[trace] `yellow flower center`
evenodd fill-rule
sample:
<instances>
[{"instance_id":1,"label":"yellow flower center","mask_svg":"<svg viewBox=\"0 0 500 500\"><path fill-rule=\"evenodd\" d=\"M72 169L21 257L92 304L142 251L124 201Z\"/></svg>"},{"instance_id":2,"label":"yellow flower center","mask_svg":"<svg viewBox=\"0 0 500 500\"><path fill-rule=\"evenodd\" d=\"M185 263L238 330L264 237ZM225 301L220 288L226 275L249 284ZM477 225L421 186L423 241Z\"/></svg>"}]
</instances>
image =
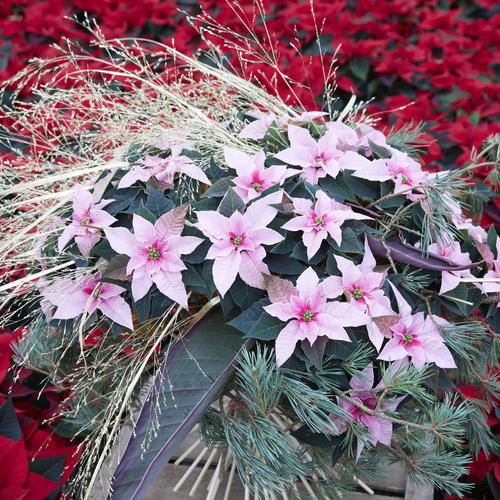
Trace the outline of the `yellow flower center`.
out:
<instances>
[{"instance_id":1,"label":"yellow flower center","mask_svg":"<svg viewBox=\"0 0 500 500\"><path fill-rule=\"evenodd\" d=\"M363 291L360 289L354 289L351 295L356 300L360 300L363 296Z\"/></svg>"}]
</instances>

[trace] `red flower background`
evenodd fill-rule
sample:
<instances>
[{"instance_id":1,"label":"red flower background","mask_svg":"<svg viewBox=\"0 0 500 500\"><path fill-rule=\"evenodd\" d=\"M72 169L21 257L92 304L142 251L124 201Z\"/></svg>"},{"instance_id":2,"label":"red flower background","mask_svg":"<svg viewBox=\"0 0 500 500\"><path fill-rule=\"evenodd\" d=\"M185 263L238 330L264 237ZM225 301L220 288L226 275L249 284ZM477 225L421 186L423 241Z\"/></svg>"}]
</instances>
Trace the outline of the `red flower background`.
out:
<instances>
[{"instance_id":1,"label":"red flower background","mask_svg":"<svg viewBox=\"0 0 500 500\"><path fill-rule=\"evenodd\" d=\"M436 139L427 149L424 160L439 168L453 168L467 163L474 148L478 149L489 135L500 132L500 4L492 0L315 0L313 17L308 0L261 0L267 17L264 25L251 0L242 0L238 17L224 0L144 0L140 2L133 0L4 0L0 4L0 80L6 80L25 67L30 59L53 57L59 52L53 45L65 47L64 37L78 42L84 50L99 53L91 44L93 36L67 16L83 20L85 11L91 20L95 19L106 38L136 36L174 44L179 51L189 53L204 45L198 33L187 21L180 8L195 16L201 7L221 24L238 33L245 33L249 23L264 47L280 55L279 66L283 72L310 89L295 85L295 98L279 78L274 90L293 104L300 100L306 109L320 108L323 85L322 66L331 61L336 50L338 108L344 107L353 92L369 104L370 111L380 118L378 128L425 122L424 139ZM42 424L61 399L54 390L44 392L45 410L35 407L36 392L27 385L31 375L26 373L12 386L9 368L11 343L20 332L4 330L0 336L0 500L43 498L64 482L73 469L77 454L75 446ZM253 74L271 89L272 69L257 61L241 66L233 48L226 46L225 51L238 71L247 75ZM500 464L496 455L488 459L481 455L471 469L470 480L480 481L491 471L500 481ZM494 199L482 219L482 223L500 222L498 199ZM36 466L37 459L53 457L52 462ZM324 56L320 55L316 40L318 30ZM293 45L299 45L304 57L299 57ZM7 418L12 425L5 433Z\"/></svg>"}]
</instances>

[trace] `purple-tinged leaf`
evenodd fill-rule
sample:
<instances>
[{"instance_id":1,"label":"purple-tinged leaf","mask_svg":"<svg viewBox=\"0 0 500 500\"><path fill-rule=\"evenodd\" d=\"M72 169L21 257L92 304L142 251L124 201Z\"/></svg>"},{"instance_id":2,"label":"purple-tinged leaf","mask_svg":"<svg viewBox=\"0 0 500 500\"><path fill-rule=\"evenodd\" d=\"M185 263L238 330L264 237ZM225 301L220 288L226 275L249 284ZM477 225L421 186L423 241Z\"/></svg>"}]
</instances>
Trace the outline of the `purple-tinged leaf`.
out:
<instances>
[{"instance_id":1,"label":"purple-tinged leaf","mask_svg":"<svg viewBox=\"0 0 500 500\"><path fill-rule=\"evenodd\" d=\"M436 271L462 271L476 267L479 263L473 263L466 265L458 265L452 261L446 258L431 252L425 252L420 249L401 242L397 236L386 239L385 242L390 251L391 258L395 261L411 265L418 268ZM365 236L374 255L377 256L387 258L387 251L383 244L377 239L366 232Z\"/></svg>"},{"instance_id":2,"label":"purple-tinged leaf","mask_svg":"<svg viewBox=\"0 0 500 500\"><path fill-rule=\"evenodd\" d=\"M130 257L126 255L122 254L114 257L106 268L102 274L102 278L107 278L115 280L132 281L132 277L128 275L126 270Z\"/></svg>"},{"instance_id":3,"label":"purple-tinged leaf","mask_svg":"<svg viewBox=\"0 0 500 500\"><path fill-rule=\"evenodd\" d=\"M308 359L312 362L314 366L320 370L322 369L322 363L326 345L329 340L329 338L325 336L318 336L318 338L311 344L308 339L301 341L301 346L304 353Z\"/></svg>"},{"instance_id":4,"label":"purple-tinged leaf","mask_svg":"<svg viewBox=\"0 0 500 500\"><path fill-rule=\"evenodd\" d=\"M120 463L116 470L112 490L112 498L123 500L139 500L156 477L163 469L183 440L216 398L234 373L236 360L239 353L253 342L244 340L241 333L225 323L221 310L218 308L208 313L198 321L178 340L157 372L152 387L138 416L134 430L130 438ZM150 433L154 434L149 442Z\"/></svg>"}]
</instances>

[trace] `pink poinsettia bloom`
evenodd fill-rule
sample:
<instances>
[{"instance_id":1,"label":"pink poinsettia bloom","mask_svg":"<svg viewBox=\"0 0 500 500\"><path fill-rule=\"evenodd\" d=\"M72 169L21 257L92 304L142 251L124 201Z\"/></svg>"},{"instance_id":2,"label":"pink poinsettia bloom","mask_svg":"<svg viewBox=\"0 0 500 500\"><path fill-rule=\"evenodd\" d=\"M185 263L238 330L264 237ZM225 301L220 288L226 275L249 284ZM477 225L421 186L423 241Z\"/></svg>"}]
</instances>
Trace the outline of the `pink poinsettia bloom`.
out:
<instances>
[{"instance_id":1,"label":"pink poinsettia bloom","mask_svg":"<svg viewBox=\"0 0 500 500\"><path fill-rule=\"evenodd\" d=\"M101 230L108 227L116 221L114 217L102 209L115 200L109 199L96 202L93 195L81 186L76 185L73 200L73 211L72 218L73 222L65 228L58 240L58 249L60 253L73 237L80 251L84 257L88 257L90 251L101 238Z\"/></svg>"},{"instance_id":2,"label":"pink poinsettia bloom","mask_svg":"<svg viewBox=\"0 0 500 500\"><path fill-rule=\"evenodd\" d=\"M297 173L294 169L288 169L283 165L277 165L266 168L264 163L266 158L265 152L261 149L257 154L250 156L242 152L235 149L227 148L224 152L226 163L237 172L237 177L232 180L235 185L234 190L243 200L246 203L260 196L262 192L276 184L281 185L285 179Z\"/></svg>"},{"instance_id":3,"label":"pink poinsettia bloom","mask_svg":"<svg viewBox=\"0 0 500 500\"><path fill-rule=\"evenodd\" d=\"M126 302L120 295L127 289L114 284L98 282L101 276L100 271L96 275L78 276L76 280L67 279L56 282L41 289L43 296L57 309L51 317L55 319L73 319L86 312L90 316L98 309L109 319L133 331L133 324L130 306Z\"/></svg>"},{"instance_id":4,"label":"pink poinsettia bloom","mask_svg":"<svg viewBox=\"0 0 500 500\"><path fill-rule=\"evenodd\" d=\"M340 170L339 161L343 154L341 150L337 148L339 141L334 131L329 131L317 141L312 137L307 129L293 125L288 126L288 136L290 141L291 147L279 152L275 157L291 165L301 166L300 177L304 179L312 185L316 185L320 178L324 178L328 175L334 178L337 176Z\"/></svg>"},{"instance_id":5,"label":"pink poinsettia bloom","mask_svg":"<svg viewBox=\"0 0 500 500\"><path fill-rule=\"evenodd\" d=\"M236 210L229 218L215 211L201 211L197 213L198 221L196 225L210 240L213 244L208 251L206 259L214 259L213 278L219 294L223 297L239 275L249 285L256 288L264 288L262 273L270 272L263 260L266 256L266 251L262 245L268 245L275 244L284 239L282 235L266 226L272 221L278 210L268 205L278 203L282 200L282 193L277 192L256 201L242 214Z\"/></svg>"},{"instance_id":6,"label":"pink poinsettia bloom","mask_svg":"<svg viewBox=\"0 0 500 500\"><path fill-rule=\"evenodd\" d=\"M342 294L346 295L349 303L372 318L394 315L388 299L381 288L386 278L386 272L374 272L376 262L367 241L365 247L365 253L362 263L357 266L352 261L340 256L335 256L338 268L342 276L331 276L322 282L329 295L336 297ZM367 326L370 339L379 352L385 337L375 322L370 322Z\"/></svg>"},{"instance_id":7,"label":"pink poinsettia bloom","mask_svg":"<svg viewBox=\"0 0 500 500\"><path fill-rule=\"evenodd\" d=\"M283 225L283 229L291 231L303 231L303 242L307 249L308 260L312 258L320 248L322 242L329 236L340 246L342 239L342 232L340 228L346 220L355 220L370 219L368 216L354 212L351 208L336 201L330 198L322 191L318 190L316 193L317 202L302 198L293 198L294 212L297 216Z\"/></svg>"},{"instance_id":8,"label":"pink poinsettia bloom","mask_svg":"<svg viewBox=\"0 0 500 500\"><path fill-rule=\"evenodd\" d=\"M411 307L404 299L397 289L390 283L395 294L399 308L399 315L394 323L388 327L393 335L392 339L387 343L377 359L388 361L406 360L410 358L414 365L420 368L426 363L433 363L442 368L457 368L450 351L445 345L443 337L438 327L449 325L447 321L436 316L432 317L429 314L426 318L423 312L419 312L413 315Z\"/></svg>"},{"instance_id":9,"label":"pink poinsettia bloom","mask_svg":"<svg viewBox=\"0 0 500 500\"><path fill-rule=\"evenodd\" d=\"M393 429L391 422L382 416L374 415L367 413L354 403L338 397L339 404L350 416L353 422L359 421L368 428L369 441L375 446L379 442L390 447ZM355 392L350 392L349 395L353 400L371 410L375 410L377 405L377 397L370 391L373 387L374 379L373 367L370 363L363 371L359 378L353 376L350 381L351 388L358 390ZM384 400L378 411L381 414L388 410L390 411L395 410L404 397L394 399ZM335 418L334 423L341 434L347 430L347 425L345 421ZM357 446L357 461L364 447L364 442L358 439ZM383 381L375 387L382 391L384 387Z\"/></svg>"},{"instance_id":10,"label":"pink poinsettia bloom","mask_svg":"<svg viewBox=\"0 0 500 500\"><path fill-rule=\"evenodd\" d=\"M266 283L269 297L272 303L264 308L267 313L284 321L289 321L285 328L280 332L276 341L276 355L278 367L282 365L292 354L298 341L308 340L311 345L322 335L334 340L351 341L344 327L353 327L365 325L370 321L367 316L352 305L344 302L327 302L327 298L333 298L328 295L314 270L310 266L298 277L296 287L290 282L273 276L266 276Z\"/></svg>"},{"instance_id":11,"label":"pink poinsettia bloom","mask_svg":"<svg viewBox=\"0 0 500 500\"><path fill-rule=\"evenodd\" d=\"M462 253L461 250L460 243L456 241L451 244L440 243L442 244L434 243L428 246L428 251L447 258L458 266L464 266L472 263L468 253ZM441 283L440 294L444 294L458 286L461 278L473 278L473 276L467 268L466 270L456 271L442 271L442 279Z\"/></svg>"},{"instance_id":12,"label":"pink poinsettia bloom","mask_svg":"<svg viewBox=\"0 0 500 500\"><path fill-rule=\"evenodd\" d=\"M247 112L248 115L257 119L245 126L237 136L241 138L247 138L256 140L264 138L268 130L273 123L274 122L279 129L285 129L289 123L300 122L309 122L328 114L324 112L303 112L298 117L294 118L287 116L278 117L275 113L259 113Z\"/></svg>"},{"instance_id":13,"label":"pink poinsettia bloom","mask_svg":"<svg viewBox=\"0 0 500 500\"><path fill-rule=\"evenodd\" d=\"M210 181L204 172L188 157L180 154L184 147L182 144L171 148L171 154L166 158L162 158L154 156L146 155L145 161L141 159L137 162L144 166L137 165L124 176L118 185L118 189L126 188L139 181L146 182L153 176L163 188L170 189L174 188L174 180L180 173L204 183L210 185Z\"/></svg>"},{"instance_id":14,"label":"pink poinsettia bloom","mask_svg":"<svg viewBox=\"0 0 500 500\"><path fill-rule=\"evenodd\" d=\"M154 283L162 294L175 301L184 308L188 309L187 295L181 274L186 268L180 257L191 253L203 242L201 238L190 236L181 236L184 225L184 219L188 206L184 204L161 216L154 224L135 214L133 220L134 234L121 227L105 229L105 233L112 248L119 253L130 257L126 270L127 274L132 276L132 292L135 302L145 296Z\"/></svg>"}]
</instances>

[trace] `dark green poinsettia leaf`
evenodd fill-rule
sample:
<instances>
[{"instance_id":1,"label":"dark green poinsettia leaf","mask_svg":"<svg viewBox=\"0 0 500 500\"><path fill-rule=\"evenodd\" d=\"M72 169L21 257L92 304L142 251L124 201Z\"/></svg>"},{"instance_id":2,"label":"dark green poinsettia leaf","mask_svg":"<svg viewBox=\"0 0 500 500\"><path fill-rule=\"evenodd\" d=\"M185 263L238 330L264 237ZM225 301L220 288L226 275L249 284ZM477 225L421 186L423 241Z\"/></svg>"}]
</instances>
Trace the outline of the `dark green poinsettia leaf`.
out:
<instances>
[{"instance_id":1,"label":"dark green poinsettia leaf","mask_svg":"<svg viewBox=\"0 0 500 500\"><path fill-rule=\"evenodd\" d=\"M301 442L309 445L315 447L327 449L338 445L343 439L345 435L336 436L330 435L326 435L322 433L315 433L309 428L305 424L298 429L291 433L297 440Z\"/></svg>"},{"instance_id":2,"label":"dark green poinsettia leaf","mask_svg":"<svg viewBox=\"0 0 500 500\"><path fill-rule=\"evenodd\" d=\"M0 408L0 436L3 436L14 441L19 441L22 436L22 432L14 408L12 399L8 398Z\"/></svg>"},{"instance_id":3,"label":"dark green poinsettia leaf","mask_svg":"<svg viewBox=\"0 0 500 500\"><path fill-rule=\"evenodd\" d=\"M203 193L203 198L219 197L223 197L227 192L229 188L234 186L234 184L231 177L225 177L218 180L213 184L212 184L208 190Z\"/></svg>"},{"instance_id":4,"label":"dark green poinsettia leaf","mask_svg":"<svg viewBox=\"0 0 500 500\"><path fill-rule=\"evenodd\" d=\"M245 210L246 206L244 202L241 198L232 188L228 188L226 195L224 197L220 203L218 210L220 214L228 218L237 211L243 214Z\"/></svg>"},{"instance_id":5,"label":"dark green poinsettia leaf","mask_svg":"<svg viewBox=\"0 0 500 500\"><path fill-rule=\"evenodd\" d=\"M29 471L39 475L50 481L57 483L61 480L62 474L63 472L66 455L59 456L39 458L35 460L29 462L28 467Z\"/></svg>"},{"instance_id":6,"label":"dark green poinsettia leaf","mask_svg":"<svg viewBox=\"0 0 500 500\"><path fill-rule=\"evenodd\" d=\"M143 218L150 222L150 223L154 225L157 221L157 217L147 208L145 206L141 200L138 212L138 215Z\"/></svg>"},{"instance_id":7,"label":"dark green poinsettia leaf","mask_svg":"<svg viewBox=\"0 0 500 500\"><path fill-rule=\"evenodd\" d=\"M275 317L263 312L260 317L251 329L244 338L254 338L254 339L267 341L276 339L281 331L285 327L287 323L282 321Z\"/></svg>"},{"instance_id":8,"label":"dark green poinsettia leaf","mask_svg":"<svg viewBox=\"0 0 500 500\"><path fill-rule=\"evenodd\" d=\"M236 328L244 333L248 333L259 319L262 315L264 311L263 307L270 304L269 298L263 298L253 304L240 315L228 323L230 325Z\"/></svg>"},{"instance_id":9,"label":"dark green poinsettia leaf","mask_svg":"<svg viewBox=\"0 0 500 500\"><path fill-rule=\"evenodd\" d=\"M150 187L149 190L147 200L145 204L145 208L149 210L157 219L174 208L173 202L167 198L154 188Z\"/></svg>"}]
</instances>

